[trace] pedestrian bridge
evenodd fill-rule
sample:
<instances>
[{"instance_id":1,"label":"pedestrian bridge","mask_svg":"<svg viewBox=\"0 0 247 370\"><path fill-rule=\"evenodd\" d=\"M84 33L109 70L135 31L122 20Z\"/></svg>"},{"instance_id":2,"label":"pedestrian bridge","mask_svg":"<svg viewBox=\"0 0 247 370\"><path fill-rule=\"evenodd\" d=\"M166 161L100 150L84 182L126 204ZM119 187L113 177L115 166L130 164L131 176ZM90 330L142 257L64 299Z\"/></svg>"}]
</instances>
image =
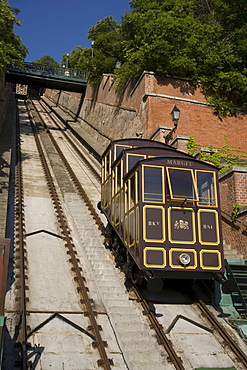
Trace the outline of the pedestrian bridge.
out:
<instances>
[{"instance_id":1,"label":"pedestrian bridge","mask_svg":"<svg viewBox=\"0 0 247 370\"><path fill-rule=\"evenodd\" d=\"M87 79L86 72L74 70L66 68L57 68L55 67L38 65L30 63L24 63L22 66L8 65L7 71L5 77L6 82L9 82L27 85L37 86L41 87L67 91L80 92L80 93L85 91L87 84Z\"/></svg>"}]
</instances>

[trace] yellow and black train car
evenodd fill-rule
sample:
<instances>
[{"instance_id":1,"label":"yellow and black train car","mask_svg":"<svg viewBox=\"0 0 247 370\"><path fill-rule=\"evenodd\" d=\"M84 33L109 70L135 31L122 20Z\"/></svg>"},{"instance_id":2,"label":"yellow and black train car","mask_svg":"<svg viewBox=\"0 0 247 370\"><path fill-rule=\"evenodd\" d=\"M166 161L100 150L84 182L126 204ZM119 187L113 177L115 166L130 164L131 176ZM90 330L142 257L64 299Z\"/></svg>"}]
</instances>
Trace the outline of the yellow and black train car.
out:
<instances>
[{"instance_id":1,"label":"yellow and black train car","mask_svg":"<svg viewBox=\"0 0 247 370\"><path fill-rule=\"evenodd\" d=\"M145 139L124 139L114 141L109 145L102 157L102 191L100 208L109 221L106 236L110 242L110 248L115 250L116 261L133 283L140 283L145 278L150 289L159 290L163 284L163 279L213 280L224 281L224 262L219 197L218 170L212 165L198 160L165 144Z\"/></svg>"},{"instance_id":2,"label":"yellow and black train car","mask_svg":"<svg viewBox=\"0 0 247 370\"><path fill-rule=\"evenodd\" d=\"M16 84L16 88L15 92L17 96L21 96L22 98L26 98L28 93L28 85L18 84Z\"/></svg>"}]
</instances>

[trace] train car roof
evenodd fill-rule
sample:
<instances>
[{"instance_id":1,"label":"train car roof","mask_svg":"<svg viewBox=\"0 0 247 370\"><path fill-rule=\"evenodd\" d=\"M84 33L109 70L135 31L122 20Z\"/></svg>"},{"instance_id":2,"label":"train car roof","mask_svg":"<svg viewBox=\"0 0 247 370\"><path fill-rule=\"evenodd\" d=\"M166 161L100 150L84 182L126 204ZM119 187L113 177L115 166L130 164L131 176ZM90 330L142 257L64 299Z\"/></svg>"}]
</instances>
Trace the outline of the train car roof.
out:
<instances>
[{"instance_id":1,"label":"train car roof","mask_svg":"<svg viewBox=\"0 0 247 370\"><path fill-rule=\"evenodd\" d=\"M169 156L160 156L143 159L140 159L130 170L130 171L125 174L124 178L127 178L131 173L135 171L136 167L143 164L155 161L159 162L165 159L170 159L172 163L169 163L169 166L180 166L193 169L197 166L189 166L189 161L195 163L197 163L198 167L198 169L201 168L211 168L211 170L218 171L218 168L211 164L206 162L201 161L187 154L187 156L179 156L179 155L175 157Z\"/></svg>"},{"instance_id":2,"label":"train car roof","mask_svg":"<svg viewBox=\"0 0 247 370\"><path fill-rule=\"evenodd\" d=\"M116 159L115 159L112 164L113 168L114 166L120 159L120 158L124 157L128 154L140 154L151 155L155 157L163 157L167 155L169 153L173 153L170 155L176 157L178 156L186 158L195 158L193 157L187 153L179 151L176 149L166 145L161 147L157 146L150 147L150 146L127 148L123 149Z\"/></svg>"},{"instance_id":3,"label":"train car roof","mask_svg":"<svg viewBox=\"0 0 247 370\"><path fill-rule=\"evenodd\" d=\"M105 150L102 155L102 159L110 149L111 148L115 146L113 145L128 145L136 147L154 147L167 148L170 150L176 151L177 149L170 146L170 145L163 143L162 142L149 139L131 138L124 138L126 139L121 139L115 140L110 143Z\"/></svg>"}]
</instances>

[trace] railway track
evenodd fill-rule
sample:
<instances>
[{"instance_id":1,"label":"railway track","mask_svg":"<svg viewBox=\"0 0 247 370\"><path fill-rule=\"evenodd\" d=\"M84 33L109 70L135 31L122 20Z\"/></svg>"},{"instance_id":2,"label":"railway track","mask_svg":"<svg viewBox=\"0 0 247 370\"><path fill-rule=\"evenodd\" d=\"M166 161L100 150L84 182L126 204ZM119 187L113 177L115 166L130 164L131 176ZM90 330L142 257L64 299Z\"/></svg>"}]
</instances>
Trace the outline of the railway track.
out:
<instances>
[{"instance_id":1,"label":"railway track","mask_svg":"<svg viewBox=\"0 0 247 370\"><path fill-rule=\"evenodd\" d=\"M77 292L81 295L80 300L81 312L91 321L86 331L92 343L98 350L100 358L95 360L95 364L104 368L139 369L149 369L151 365L153 369L194 369L187 357L186 350L181 350L170 334L176 323L172 321L164 325L150 305L150 301L144 298L141 290L136 287L132 287L135 298L130 300L124 284L125 280L123 275L116 270L109 251L104 250L102 236L89 225L88 213L101 231L105 226L96 208L96 201L90 190L82 188L82 183L86 182L85 178L75 172L73 167L74 161L71 156L66 153L66 146L70 146L69 151L76 153L77 161L82 161L89 169L91 160L85 153L81 159L82 151L70 136L66 129L55 118L50 116L43 105L28 103L28 114L32 124L34 134L36 145L39 149L45 174L57 218L57 222L59 226L59 235L66 247ZM27 342L42 328L56 316L62 315L62 320L72 323L64 315L72 314L72 310L60 311L55 309L35 310L25 306L29 303L27 270L31 267L27 265L28 255L26 237L32 234L25 231L25 199L23 187L22 166L23 160L19 159L20 167L17 171L17 176L19 183L16 197L17 201L17 233L20 262L18 269L18 277L22 291L19 312L22 319L20 326L20 335L22 368L31 368L30 353L37 351L33 364L43 358L42 350L35 348L35 343L31 345ZM57 189L62 172L54 176L52 172L54 157L51 147L44 151L47 139L54 149L65 167L67 173L72 180L76 192L67 189L64 183L60 184L62 190ZM89 283L93 293L97 292L100 298L92 299L88 292L88 288L84 281L90 277L89 273L82 275L82 265L89 267L96 283ZM27 324L28 316L37 313L52 314L39 324L29 329ZM235 353L232 360L237 369L245 368L245 359L241 354L241 350ZM93 169L86 175L87 179L92 176L94 184L99 181L100 176L97 167L97 163L93 162ZM99 329L99 322L102 322L103 334L107 337L108 349ZM85 332L82 326L75 323L74 327L81 332ZM202 323L200 327L213 333L212 325L208 330ZM104 330L104 326L111 326L111 331ZM84 206L78 200L83 198ZM110 323L106 325L106 316ZM90 263L84 261L85 256ZM83 251L77 246L82 245ZM145 316L141 316L142 310ZM72 242L75 237L76 243Z\"/></svg>"},{"instance_id":2,"label":"railway track","mask_svg":"<svg viewBox=\"0 0 247 370\"><path fill-rule=\"evenodd\" d=\"M85 307L83 311L84 315L89 318L91 336L93 340L93 346L99 350L100 359L96 362L101 366L106 369L110 369L113 364L112 360L108 358L105 349L107 343L102 339L99 326L97 322L95 313L93 309L93 302L88 293L87 287L85 283L85 278L82 273L79 260L69 231L69 227L66 219L61 207L61 203L43 150L39 137L37 129L30 114L29 117L32 129L46 179L52 201L54 205L55 211L61 232L61 236L64 240L65 246L70 257L69 261L72 265L71 269L75 275L74 277L77 287L77 291L81 296L80 300L81 304ZM17 188L17 201L18 213L16 229L19 242L20 266L18 266L20 272L21 304L20 314L21 318L20 333L20 339L22 364L22 368L26 369L30 367L27 354L28 348L28 338L34 333L34 329L27 335L27 319L28 311L26 305L27 298L26 295L27 286L26 279L26 269L25 260L27 252L25 248L25 232L24 211L23 180L22 175L20 139L19 138L18 153Z\"/></svg>"}]
</instances>

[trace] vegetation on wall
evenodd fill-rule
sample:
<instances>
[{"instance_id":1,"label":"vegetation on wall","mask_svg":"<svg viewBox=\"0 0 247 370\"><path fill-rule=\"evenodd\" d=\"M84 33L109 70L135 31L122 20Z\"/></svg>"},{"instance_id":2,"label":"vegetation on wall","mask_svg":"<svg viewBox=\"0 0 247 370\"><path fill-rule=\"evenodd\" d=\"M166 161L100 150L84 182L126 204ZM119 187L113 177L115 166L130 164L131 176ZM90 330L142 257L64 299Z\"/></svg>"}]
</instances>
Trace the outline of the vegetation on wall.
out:
<instances>
[{"instance_id":1,"label":"vegetation on wall","mask_svg":"<svg viewBox=\"0 0 247 370\"><path fill-rule=\"evenodd\" d=\"M234 165L245 167L247 167L247 152L240 149L240 147L233 146L229 146L226 135L224 137L225 141L225 145L222 147L216 147L210 146L206 151L201 144L195 144L194 137L190 137L187 144L188 152L191 156L197 152L197 153L202 161L209 162L219 168L219 174L225 171Z\"/></svg>"},{"instance_id":2,"label":"vegetation on wall","mask_svg":"<svg viewBox=\"0 0 247 370\"><path fill-rule=\"evenodd\" d=\"M3 75L6 69L7 64L14 63L20 65L24 59L28 51L26 47L22 43L21 38L15 35L14 30L14 25L21 25L21 23L17 20L16 16L20 10L13 8L11 8L7 0L0 0L0 76L4 76Z\"/></svg>"},{"instance_id":3,"label":"vegetation on wall","mask_svg":"<svg viewBox=\"0 0 247 370\"><path fill-rule=\"evenodd\" d=\"M72 55L76 53L81 56L80 61L71 59L72 68L87 68L90 73L89 82L97 85L103 73L113 73L117 76L119 83L119 89L123 88L130 77L139 77L145 69L153 71L160 75L178 76L187 78L193 83L201 82L206 94L208 90L213 92L209 102L214 105L215 113L221 116L228 114L237 114L237 107L247 108L246 96L247 87L247 0L130 0L131 13L125 13L119 26L111 17L104 18L89 30L88 38L94 42L92 55L80 48L73 50ZM120 68L116 69L116 61L121 63Z\"/></svg>"}]
</instances>

